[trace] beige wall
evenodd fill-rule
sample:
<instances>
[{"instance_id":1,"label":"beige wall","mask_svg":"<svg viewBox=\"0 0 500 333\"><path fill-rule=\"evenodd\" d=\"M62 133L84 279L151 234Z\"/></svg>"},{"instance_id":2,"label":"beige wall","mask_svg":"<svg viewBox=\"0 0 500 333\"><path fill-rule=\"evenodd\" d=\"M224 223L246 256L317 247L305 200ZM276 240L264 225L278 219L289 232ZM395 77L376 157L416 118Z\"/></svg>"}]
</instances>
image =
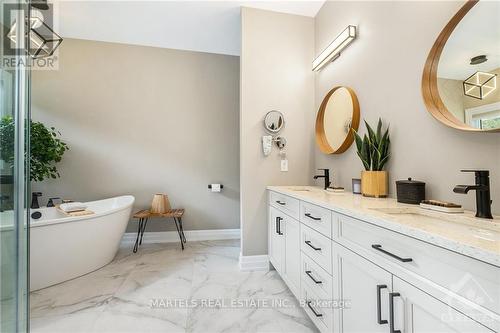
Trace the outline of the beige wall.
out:
<instances>
[{"instance_id":1,"label":"beige wall","mask_svg":"<svg viewBox=\"0 0 500 333\"><path fill-rule=\"evenodd\" d=\"M266 185L308 184L312 171L313 156L312 152L314 113L314 84L311 63L314 52L314 23L312 18L253 9L242 8L241 78L240 147L242 254L246 256L267 254ZM261 145L261 136L266 134L262 125L265 114L272 109L280 110L284 114L286 125L281 134L288 140L286 149L289 162L289 172L280 172L280 160L277 149L273 148L272 154L267 157L263 156Z\"/></svg>"},{"instance_id":2,"label":"beige wall","mask_svg":"<svg viewBox=\"0 0 500 333\"><path fill-rule=\"evenodd\" d=\"M464 96L463 87L463 81L451 79L439 78L437 80L437 84L440 97L447 108L456 118L465 123L464 99L467 97Z\"/></svg>"},{"instance_id":3,"label":"beige wall","mask_svg":"<svg viewBox=\"0 0 500 333\"><path fill-rule=\"evenodd\" d=\"M388 166L392 196L395 192L395 180L410 177L427 182L427 197L463 203L468 209L475 209L475 196L473 192L466 195L452 193L455 184L469 184L474 182L473 175L461 173L460 168L483 168L491 171L493 211L500 215L500 134L466 133L446 127L437 121L427 112L422 99L420 89L422 70L429 51L442 28L460 7L463 2L376 2L326 2L315 19L316 49L317 54L343 29L349 24L359 25L359 37L335 62L325 67L316 77L316 108L328 90L337 85L347 85L355 90L359 98L362 117L374 124L379 116L391 125L392 157ZM338 156L326 156L315 147L315 167L329 167L335 170L337 184L350 188L351 178L359 176L362 166L352 146L346 153Z\"/></svg>"},{"instance_id":4,"label":"beige wall","mask_svg":"<svg viewBox=\"0 0 500 333\"><path fill-rule=\"evenodd\" d=\"M43 204L50 195L85 201L132 193L136 198L135 209L149 207L153 193L162 192L168 193L173 206L186 208L185 229L210 229L239 228L239 114L239 57L70 39L65 39L60 50L58 71L33 71L32 117L57 128L71 148L60 165L61 178L33 185L33 189L44 192ZM162 221L152 221L147 231L172 230L173 224ZM210 193L206 185L220 181L225 187L221 194ZM129 225L128 231L133 231L137 227L135 223Z\"/></svg>"}]
</instances>

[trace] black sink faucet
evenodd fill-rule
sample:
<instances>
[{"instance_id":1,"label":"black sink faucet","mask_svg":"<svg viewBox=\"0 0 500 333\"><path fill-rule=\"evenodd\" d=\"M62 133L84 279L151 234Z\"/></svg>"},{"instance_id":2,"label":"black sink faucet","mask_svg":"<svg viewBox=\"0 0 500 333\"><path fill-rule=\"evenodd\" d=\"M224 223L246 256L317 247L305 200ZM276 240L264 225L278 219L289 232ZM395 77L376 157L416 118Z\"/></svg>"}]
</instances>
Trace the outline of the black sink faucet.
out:
<instances>
[{"instance_id":1,"label":"black sink faucet","mask_svg":"<svg viewBox=\"0 0 500 333\"><path fill-rule=\"evenodd\" d=\"M320 178L324 178L324 187L325 191L330 185L331 184L330 179L329 169L317 169L324 171L324 174L322 175L316 175L312 178L316 179Z\"/></svg>"},{"instance_id":2,"label":"black sink faucet","mask_svg":"<svg viewBox=\"0 0 500 333\"><path fill-rule=\"evenodd\" d=\"M40 208L38 201L38 197L42 196L42 193L40 192L33 192L32 195L32 199L30 208L32 209L36 209Z\"/></svg>"},{"instance_id":3,"label":"black sink faucet","mask_svg":"<svg viewBox=\"0 0 500 333\"><path fill-rule=\"evenodd\" d=\"M489 182L489 170L460 170L463 172L475 172L475 185L456 185L453 191L457 193L467 194L471 189L476 191L476 217L483 218L493 219L491 211L490 187Z\"/></svg>"}]
</instances>

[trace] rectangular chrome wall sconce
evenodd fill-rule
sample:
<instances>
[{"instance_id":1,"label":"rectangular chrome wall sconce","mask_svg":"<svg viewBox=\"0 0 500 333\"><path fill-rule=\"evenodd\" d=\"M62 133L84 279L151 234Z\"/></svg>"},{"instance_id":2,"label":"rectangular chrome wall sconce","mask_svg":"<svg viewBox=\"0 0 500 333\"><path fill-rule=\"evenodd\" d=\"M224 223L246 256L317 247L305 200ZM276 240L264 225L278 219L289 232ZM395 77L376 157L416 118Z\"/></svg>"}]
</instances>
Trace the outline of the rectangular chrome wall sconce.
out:
<instances>
[{"instance_id":1,"label":"rectangular chrome wall sconce","mask_svg":"<svg viewBox=\"0 0 500 333\"><path fill-rule=\"evenodd\" d=\"M323 50L319 56L313 61L312 67L313 71L318 71L322 69L325 65L334 60L340 56L340 52L352 42L357 36L357 29L355 25L350 25L336 37L325 50Z\"/></svg>"},{"instance_id":2,"label":"rectangular chrome wall sconce","mask_svg":"<svg viewBox=\"0 0 500 333\"><path fill-rule=\"evenodd\" d=\"M487 96L497 88L497 79L496 74L486 72L482 72L478 71L466 79L463 83L464 95L479 99L481 100Z\"/></svg>"}]
</instances>

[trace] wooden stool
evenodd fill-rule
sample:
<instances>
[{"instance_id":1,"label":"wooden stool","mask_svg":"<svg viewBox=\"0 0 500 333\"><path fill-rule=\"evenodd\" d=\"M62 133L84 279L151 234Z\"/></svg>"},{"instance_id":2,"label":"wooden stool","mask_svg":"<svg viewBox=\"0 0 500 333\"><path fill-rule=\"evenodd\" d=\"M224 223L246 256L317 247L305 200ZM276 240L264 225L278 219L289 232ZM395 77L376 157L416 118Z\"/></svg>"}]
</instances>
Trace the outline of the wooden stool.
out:
<instances>
[{"instance_id":1,"label":"wooden stool","mask_svg":"<svg viewBox=\"0 0 500 333\"><path fill-rule=\"evenodd\" d=\"M142 210L134 214L132 218L137 218L139 223L138 227L137 236L133 250L135 254L142 243L143 236L147 223L150 218L173 218L177 230L179 235L181 244L182 250L184 250L184 243L186 243L186 239L184 233L182 223L182 217L184 213L184 209L172 209L164 213L152 213L148 210Z\"/></svg>"}]
</instances>

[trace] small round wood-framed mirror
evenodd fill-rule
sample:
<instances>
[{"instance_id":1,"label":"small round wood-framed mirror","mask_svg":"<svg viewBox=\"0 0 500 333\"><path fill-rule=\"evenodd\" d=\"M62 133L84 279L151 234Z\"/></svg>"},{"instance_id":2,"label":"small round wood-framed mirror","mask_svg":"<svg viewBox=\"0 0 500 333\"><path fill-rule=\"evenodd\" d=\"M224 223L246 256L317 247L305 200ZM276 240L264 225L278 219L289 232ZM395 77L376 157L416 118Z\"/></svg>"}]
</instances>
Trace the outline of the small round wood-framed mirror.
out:
<instances>
[{"instance_id":1,"label":"small round wood-framed mirror","mask_svg":"<svg viewBox=\"0 0 500 333\"><path fill-rule=\"evenodd\" d=\"M344 152L353 144L354 137L351 129L357 130L360 122L360 109L358 99L355 93L351 88L343 86L337 86L328 92L321 104L316 119L316 143L322 152L328 154L339 154Z\"/></svg>"},{"instance_id":2,"label":"small round wood-framed mirror","mask_svg":"<svg viewBox=\"0 0 500 333\"><path fill-rule=\"evenodd\" d=\"M500 21L497 16L500 11L500 1L490 1L468 0L451 19L438 36L427 58L422 77L422 94L427 109L439 122L456 129L473 132L500 132L500 86L496 86L500 75Z\"/></svg>"}]
</instances>

